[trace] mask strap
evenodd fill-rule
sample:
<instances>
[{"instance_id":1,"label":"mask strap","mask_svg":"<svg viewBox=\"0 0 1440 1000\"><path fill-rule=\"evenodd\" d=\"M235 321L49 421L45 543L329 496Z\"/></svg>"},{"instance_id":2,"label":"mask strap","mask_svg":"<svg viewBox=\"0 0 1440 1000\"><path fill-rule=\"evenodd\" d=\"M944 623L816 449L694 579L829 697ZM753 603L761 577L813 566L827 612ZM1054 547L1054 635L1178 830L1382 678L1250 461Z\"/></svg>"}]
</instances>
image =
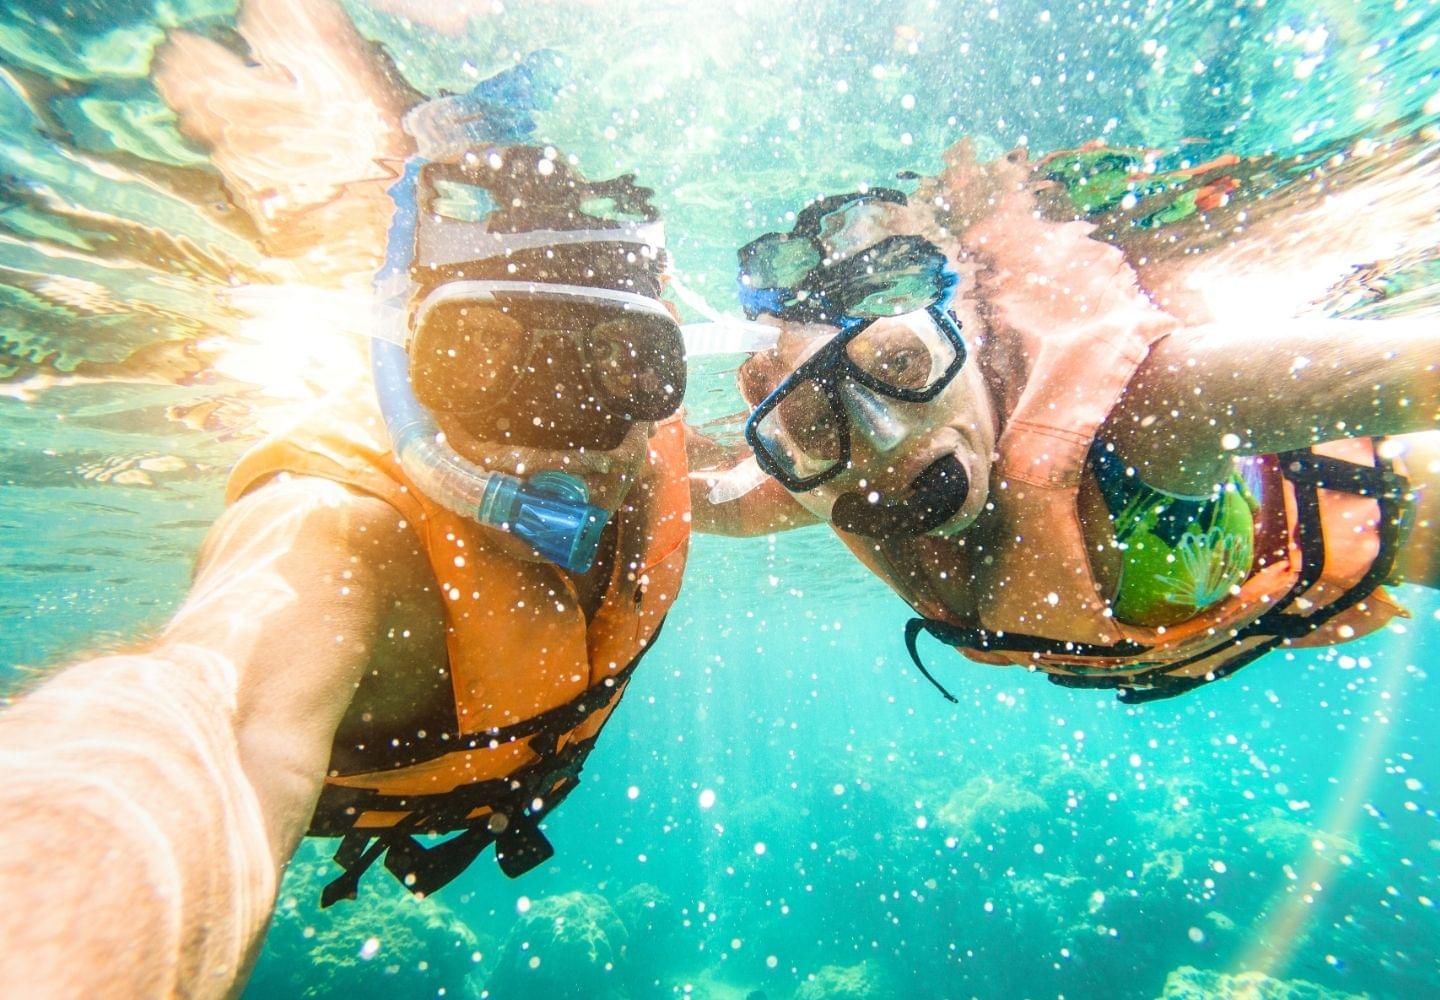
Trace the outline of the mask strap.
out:
<instances>
[{"instance_id":1,"label":"mask strap","mask_svg":"<svg viewBox=\"0 0 1440 1000\"><path fill-rule=\"evenodd\" d=\"M752 353L773 348L778 341L779 329L773 326L722 314L715 309L700 295L692 289L672 270L669 274L667 286L683 304L705 318L709 322L685 324L681 328L686 350L687 357L722 354Z\"/></svg>"},{"instance_id":2,"label":"mask strap","mask_svg":"<svg viewBox=\"0 0 1440 1000\"><path fill-rule=\"evenodd\" d=\"M604 229L564 230L532 230L515 233L490 232L486 223L449 219L436 220L428 217L422 220L417 256L423 264L440 265L460 264L506 256L521 251L550 247L613 243L631 244L642 248L640 252L653 256L665 248L665 233L662 223L625 224Z\"/></svg>"},{"instance_id":3,"label":"mask strap","mask_svg":"<svg viewBox=\"0 0 1440 1000\"><path fill-rule=\"evenodd\" d=\"M461 280L438 286L428 294L414 311L414 324L417 329L428 314L438 305L449 301L492 302L496 293L525 296L537 299L562 299L618 306L626 310L649 314L673 323L673 318L660 300L633 293L597 287L522 281L484 280Z\"/></svg>"}]
</instances>

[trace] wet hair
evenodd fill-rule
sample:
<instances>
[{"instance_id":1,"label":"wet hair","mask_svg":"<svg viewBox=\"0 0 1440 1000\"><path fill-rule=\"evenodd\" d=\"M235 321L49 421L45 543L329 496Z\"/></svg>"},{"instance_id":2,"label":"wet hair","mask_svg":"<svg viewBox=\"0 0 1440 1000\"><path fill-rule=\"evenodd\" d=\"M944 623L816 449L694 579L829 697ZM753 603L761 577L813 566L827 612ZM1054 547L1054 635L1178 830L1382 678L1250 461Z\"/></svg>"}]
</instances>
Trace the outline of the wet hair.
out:
<instances>
[{"instance_id":1,"label":"wet hair","mask_svg":"<svg viewBox=\"0 0 1440 1000\"><path fill-rule=\"evenodd\" d=\"M752 408L758 406L768 394L774 390L784 376L788 373L779 362L778 352L772 349L751 354L739 367L736 372L737 386L746 403Z\"/></svg>"},{"instance_id":2,"label":"wet hair","mask_svg":"<svg viewBox=\"0 0 1440 1000\"><path fill-rule=\"evenodd\" d=\"M418 191L420 212L447 218L446 192L459 189L472 193L489 233L520 233L538 231L600 230L656 221L659 215L652 202L653 190L636 184L633 173L602 181L589 181L552 150L527 144L476 150L456 163L431 163L422 169ZM436 286L458 280L508 280L571 284L625 291L659 298L665 262L663 252L643 255L635 244L600 242L532 248L466 262L436 266L417 262L410 271L421 295Z\"/></svg>"}]
</instances>

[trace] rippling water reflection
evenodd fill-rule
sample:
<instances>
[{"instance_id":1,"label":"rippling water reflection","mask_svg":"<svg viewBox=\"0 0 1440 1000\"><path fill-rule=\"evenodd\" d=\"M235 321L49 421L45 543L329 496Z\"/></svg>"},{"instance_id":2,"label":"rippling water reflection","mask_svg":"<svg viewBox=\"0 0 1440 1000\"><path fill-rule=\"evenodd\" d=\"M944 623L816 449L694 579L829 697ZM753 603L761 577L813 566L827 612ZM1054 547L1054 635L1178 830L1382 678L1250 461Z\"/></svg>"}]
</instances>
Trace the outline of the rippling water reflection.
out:
<instances>
[{"instance_id":1,"label":"rippling water reflection","mask_svg":"<svg viewBox=\"0 0 1440 1000\"><path fill-rule=\"evenodd\" d=\"M967 135L983 159L1025 144L1035 157L1092 140L1153 149L1174 164L1226 152L1249 157L1267 197L1235 206L1225 225L1137 231L1122 208L1099 213L1101 232L1126 245L1148 279L1212 313L1283 309L1314 299L1354 315L1440 314L1440 272L1431 216L1440 96L1440 6L1412 0L1283 0L1261 4L1094 2L545 2L381 0L345 4L368 48L346 58L327 62L272 23L236 24L234 4L217 0L8 0L0 23L0 663L41 664L65 653L126 640L163 617L181 590L230 463L245 445L327 393L362 383L363 289L378 250L372 212L393 133L354 101L355 89L391 109L444 89L460 91L542 49L563 54L568 82L538 118L538 137L574 154L592 178L632 171L658 193L679 270L718 307L733 308L733 250L815 195L939 170L942 152ZM568 812L618 842L607 820L622 814L633 841L606 860L564 862L532 884L560 891L613 872L714 899L741 877L778 879L784 890L735 889L728 909L751 925L793 904L851 962L925 937L937 967L964 968L971 948L980 990L998 968L1017 991L1063 967L1055 953L1018 968L1014 941L978 933L980 884L956 891L955 910L923 909L932 845L917 831L886 833L908 881L870 862L879 834L855 825L859 810L914 819L925 788L935 815L1018 814L1016 844L1038 830L1077 838L1086 850L1069 876L1038 868L1029 841L1007 854L982 885L1009 879L1036 935L1056 924L1046 892L1088 900L1076 880L1098 879L1116 900L1219 828L1239 846L1255 902L1280 914L1251 926L1244 907L1210 910L1213 873L1189 874L1182 890L1216 941L1235 928L1314 977L1344 974L1323 949L1377 943L1365 989L1396 975L1410 994L1434 983L1433 897L1434 806L1401 783L1434 741L1388 692L1433 690L1397 639L1378 670L1325 657L1283 665L1316 685L1288 698L1296 728L1273 732L1259 682L1139 720L1077 701L1051 701L987 674L972 681L962 722L915 696L897 655L898 604L820 531L730 546L704 541L670 633L669 699L664 722L615 733L604 753L640 762L640 804L600 778ZM1093 739L1165 759L1200 790L1151 788L1137 838L1056 827L1068 790L1043 787L1044 803L1013 777L1017 748L1068 746L1080 715ZM1269 928L1295 921L1294 874L1255 876L1309 850L1299 788L1321 800L1336 782L1332 754L1358 731L1366 776L1331 826L1381 831L1308 950ZM747 843L729 869L711 863L695 886L694 858L711 830L676 803L718 773L729 773L733 828L809 848L794 816L824 816L838 842L821 872L761 873ZM1316 166L1330 172L1392 169L1391 200L1298 218ZM1286 264L1363 244L1366 228L1415 236L1391 257L1337 261L1336 284L1290 286ZM732 359L707 359L692 382L691 416L733 425ZM474 926L503 936L513 915L506 887L485 882ZM1173 915L1136 902L1126 930L1140 940L1151 920L1187 948L1178 887ZM283 115L255 116L255 103L325 110L315 131L285 132ZM851 928L848 905L805 905L828 871L831 887L865 892ZM966 785L960 759L985 761L1010 806ZM172 54L170 89L152 79L166 39L181 29L192 39ZM227 136L247 155L212 158L209 142ZM1210 795L1204 824L1174 804ZM1399 719L1390 745L1371 741L1390 713ZM787 786L807 805L783 810L772 797ZM1365 140L1391 142L1386 158L1365 161ZM634 862L635 843L650 843L657 865ZM945 731L948 742L933 750L914 734ZM1097 791L1114 752L1087 774Z\"/></svg>"}]
</instances>

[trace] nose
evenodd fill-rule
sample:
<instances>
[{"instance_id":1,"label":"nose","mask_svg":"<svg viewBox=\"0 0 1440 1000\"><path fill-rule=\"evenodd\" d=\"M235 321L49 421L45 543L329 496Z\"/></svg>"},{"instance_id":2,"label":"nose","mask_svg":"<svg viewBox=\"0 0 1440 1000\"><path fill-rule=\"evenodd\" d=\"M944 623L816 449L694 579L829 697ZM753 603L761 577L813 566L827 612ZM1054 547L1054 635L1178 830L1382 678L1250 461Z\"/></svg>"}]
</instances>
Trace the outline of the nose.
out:
<instances>
[{"instance_id":1,"label":"nose","mask_svg":"<svg viewBox=\"0 0 1440 1000\"><path fill-rule=\"evenodd\" d=\"M841 398L854 429L860 433L877 452L886 453L896 449L905 438L907 430L903 422L897 418L888 405L867 388L847 378L840 387Z\"/></svg>"}]
</instances>

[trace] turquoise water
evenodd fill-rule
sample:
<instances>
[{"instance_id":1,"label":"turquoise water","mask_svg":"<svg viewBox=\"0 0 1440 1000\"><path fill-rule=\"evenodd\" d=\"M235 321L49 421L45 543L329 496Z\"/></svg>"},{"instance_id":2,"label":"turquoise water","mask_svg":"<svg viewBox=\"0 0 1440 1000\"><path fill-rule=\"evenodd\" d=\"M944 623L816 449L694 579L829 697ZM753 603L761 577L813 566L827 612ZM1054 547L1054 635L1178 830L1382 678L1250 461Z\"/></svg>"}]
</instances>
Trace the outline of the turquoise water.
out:
<instances>
[{"instance_id":1,"label":"turquoise water","mask_svg":"<svg viewBox=\"0 0 1440 1000\"><path fill-rule=\"evenodd\" d=\"M1414 618L1380 636L1333 651L1274 655L1232 680L1183 699L1140 708L954 660L944 677L961 704L948 706L909 667L899 635L907 611L822 529L765 540L698 539L683 595L571 798L547 825L557 858L520 881L506 881L486 858L434 899L416 904L374 872L359 904L318 911L324 845L307 845L293 868L249 995L624 997L896 997L1419 996L1440 993L1440 836L1433 653L1438 602L1421 590L1403 592ZM539 120L541 137L574 154L592 178L630 170L658 192L679 270L718 307L733 308L733 251L815 195L937 170L944 150L966 135L989 157L1022 143L1037 154L1092 139L1170 149L1197 135L1240 154L1293 153L1396 127L1423 142L1440 106L1440 4L1412 2L1130 3L472 3L468 22L410 24L387 4L346 6L366 37L383 43L415 90L462 89L542 47L565 53L571 82ZM7 678L146 634L176 605L233 458L306 398L354 375L341 340L306 326L277 350L226 291L268 273L253 221L219 182L205 151L181 138L147 76L154 48L176 27L232 40L233 5L195 0L55 4L10 0L0 10L0 656ZM739 408L725 359L709 359L692 382L692 419L722 419ZM1385 292L1402 308L1433 307L1440 284L1432 257L1385 277Z\"/></svg>"}]
</instances>

